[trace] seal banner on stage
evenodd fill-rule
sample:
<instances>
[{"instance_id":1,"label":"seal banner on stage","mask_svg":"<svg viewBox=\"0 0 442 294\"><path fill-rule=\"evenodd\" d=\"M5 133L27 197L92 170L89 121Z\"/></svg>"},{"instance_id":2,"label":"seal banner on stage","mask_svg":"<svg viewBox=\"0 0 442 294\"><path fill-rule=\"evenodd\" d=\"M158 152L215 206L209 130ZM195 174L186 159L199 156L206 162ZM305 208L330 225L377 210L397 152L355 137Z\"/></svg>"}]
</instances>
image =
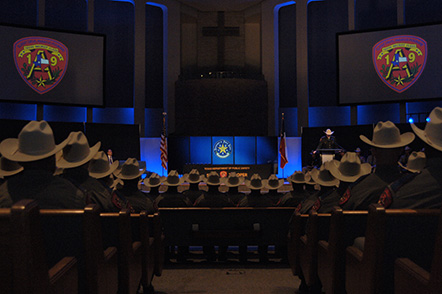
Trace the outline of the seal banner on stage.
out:
<instances>
[{"instance_id":1,"label":"seal banner on stage","mask_svg":"<svg viewBox=\"0 0 442 294\"><path fill-rule=\"evenodd\" d=\"M61 81L66 73L69 55L67 47L62 43L54 39L43 37L34 36L22 38L16 41L13 46L13 54L16 67L21 77L26 83L30 87L39 94L43 94L55 88Z\"/></svg>"},{"instance_id":2,"label":"seal banner on stage","mask_svg":"<svg viewBox=\"0 0 442 294\"><path fill-rule=\"evenodd\" d=\"M377 73L380 78L385 84L396 92L401 93L411 87L419 78L425 67L427 56L427 44L425 40L419 37L410 35L398 35L383 39L373 46L372 55L374 66Z\"/></svg>"}]
</instances>

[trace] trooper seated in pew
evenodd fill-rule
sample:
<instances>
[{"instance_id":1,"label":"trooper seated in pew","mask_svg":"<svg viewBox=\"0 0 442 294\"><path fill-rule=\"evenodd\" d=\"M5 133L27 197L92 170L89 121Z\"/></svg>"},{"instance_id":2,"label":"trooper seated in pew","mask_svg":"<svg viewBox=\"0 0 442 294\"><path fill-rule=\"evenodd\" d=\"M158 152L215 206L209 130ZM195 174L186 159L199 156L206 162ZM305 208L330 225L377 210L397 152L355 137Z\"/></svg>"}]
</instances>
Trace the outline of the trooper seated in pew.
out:
<instances>
[{"instance_id":1,"label":"trooper seated in pew","mask_svg":"<svg viewBox=\"0 0 442 294\"><path fill-rule=\"evenodd\" d=\"M56 146L52 129L46 121L31 121L23 127L17 138L10 138L3 140L0 144L0 153L7 159L18 162L25 170L7 180L0 188L0 207L11 207L13 203L23 199L34 199L39 201L39 208L61 208L80 209L84 208L86 201L85 196L82 191L66 180L60 177L54 175L56 167L56 161L55 154L68 144L69 137Z\"/></svg>"},{"instance_id":2,"label":"trooper seated in pew","mask_svg":"<svg viewBox=\"0 0 442 294\"><path fill-rule=\"evenodd\" d=\"M420 151L419 152L413 151L410 155L407 160L408 161L404 164L399 161L398 163L401 168L401 172L407 174L407 173L411 173L416 174L414 173L419 173L425 168L426 162L426 156L424 152Z\"/></svg>"},{"instance_id":3,"label":"trooper seated in pew","mask_svg":"<svg viewBox=\"0 0 442 294\"><path fill-rule=\"evenodd\" d=\"M201 196L202 196L204 192L205 191L200 189L200 183L205 181L204 180L204 176L199 173L197 169L192 169L190 173L186 174L183 175L183 177L185 182L189 183L189 189L185 190L181 193L189 199L192 204L194 204L197 199Z\"/></svg>"},{"instance_id":4,"label":"trooper seated in pew","mask_svg":"<svg viewBox=\"0 0 442 294\"><path fill-rule=\"evenodd\" d=\"M149 177L144 179L143 184L145 187L149 188L149 191L147 195L149 199L150 199L153 203L156 199L160 194L159 187L160 189L161 184L161 180L160 176L156 173L153 172Z\"/></svg>"},{"instance_id":5,"label":"trooper seated in pew","mask_svg":"<svg viewBox=\"0 0 442 294\"><path fill-rule=\"evenodd\" d=\"M330 195L334 192L339 185L339 180L334 177L330 172L326 163L323 163L319 169L315 168L310 171L310 176L314 182L320 185L320 189L318 193L312 194L303 201L297 206L296 211L302 214L308 214L311 209L319 210L321 203L321 199L324 200Z\"/></svg>"},{"instance_id":6,"label":"trooper seated in pew","mask_svg":"<svg viewBox=\"0 0 442 294\"><path fill-rule=\"evenodd\" d=\"M138 184L141 177L146 168L140 169L139 164L137 159L133 158L128 158L123 165L117 168L114 172L114 176L123 181L124 185L117 191L122 194L132 208L132 212L138 212L145 211L149 214L153 214L155 211L154 206L151 200L143 192L139 190Z\"/></svg>"},{"instance_id":7,"label":"trooper seated in pew","mask_svg":"<svg viewBox=\"0 0 442 294\"><path fill-rule=\"evenodd\" d=\"M265 189L268 189L268 193L265 195L272 200L273 206L276 206L284 194L278 191L278 189L282 187L284 184L284 179L278 179L276 175L272 173L269 177L265 182Z\"/></svg>"},{"instance_id":8,"label":"trooper seated in pew","mask_svg":"<svg viewBox=\"0 0 442 294\"><path fill-rule=\"evenodd\" d=\"M276 206L287 207L296 207L311 194L305 189L306 185L306 182L310 180L311 178L310 174L307 174L301 171L296 171L286 179L291 183L292 187L292 191L285 193Z\"/></svg>"},{"instance_id":9,"label":"trooper seated in pew","mask_svg":"<svg viewBox=\"0 0 442 294\"><path fill-rule=\"evenodd\" d=\"M332 194L325 198L319 200L317 212L324 213L331 213L334 206L339 206L340 200L341 198L351 186L356 184L363 177L371 173L371 165L368 163L362 163L357 153L353 152L347 152L340 161L334 160L326 163L328 169L333 176L339 180L339 187Z\"/></svg>"},{"instance_id":10,"label":"trooper seated in pew","mask_svg":"<svg viewBox=\"0 0 442 294\"><path fill-rule=\"evenodd\" d=\"M119 161L114 161L110 166L109 164L107 156L103 151L99 151L91 160L88 167L89 173L91 177L96 179L110 195L110 198L112 202L114 211L119 211L123 208L131 208L127 201L122 194L118 193L114 193L114 188L115 183L113 173L119 166Z\"/></svg>"},{"instance_id":11,"label":"trooper seated in pew","mask_svg":"<svg viewBox=\"0 0 442 294\"><path fill-rule=\"evenodd\" d=\"M162 207L189 207L193 205L188 198L178 191L179 186L184 183L184 178L179 176L178 172L175 170L171 170L167 177L162 177L161 181L167 188L167 190L156 198L154 202L155 209Z\"/></svg>"},{"instance_id":12,"label":"trooper seated in pew","mask_svg":"<svg viewBox=\"0 0 442 294\"><path fill-rule=\"evenodd\" d=\"M415 124L411 124L413 132L425 143L426 165L420 173L409 174L404 176L386 187L379 200L380 204L387 208L409 208L413 209L422 208L442 208L442 189L441 189L442 177L442 107L435 107L430 114L429 120L423 130L418 128Z\"/></svg>"},{"instance_id":13,"label":"trooper seated in pew","mask_svg":"<svg viewBox=\"0 0 442 294\"><path fill-rule=\"evenodd\" d=\"M60 152L56 164L58 168L62 169L61 177L71 182L86 195L86 200L87 204L92 203L98 204L103 212L110 212L119 210L113 205L110 191L94 178L89 175L88 164L98 152L102 142L97 142L94 146L90 147L86 136L80 131L70 133L68 143Z\"/></svg>"},{"instance_id":14,"label":"trooper seated in pew","mask_svg":"<svg viewBox=\"0 0 442 294\"><path fill-rule=\"evenodd\" d=\"M0 185L4 183L8 178L12 177L17 174L19 174L22 170L23 172L23 167L15 161L11 161L1 156L0 159Z\"/></svg>"},{"instance_id":15,"label":"trooper seated in pew","mask_svg":"<svg viewBox=\"0 0 442 294\"><path fill-rule=\"evenodd\" d=\"M345 210L367 210L370 203L377 203L381 194L388 185L401 177L400 170L397 163L403 147L410 144L415 138L414 134L410 132L401 134L398 128L390 121L378 122L374 129L372 141L363 135L360 135L360 139L365 143L373 147L372 152L376 159L376 166L375 171L370 174L355 185L350 188L340 200L341 207Z\"/></svg>"},{"instance_id":16,"label":"trooper seated in pew","mask_svg":"<svg viewBox=\"0 0 442 294\"><path fill-rule=\"evenodd\" d=\"M239 187L243 182L244 184L244 177L240 176L235 172L230 172L228 176L221 179L224 184L228 189L226 193L231 202L236 206L239 202L245 195L244 193L239 191Z\"/></svg>"}]
</instances>

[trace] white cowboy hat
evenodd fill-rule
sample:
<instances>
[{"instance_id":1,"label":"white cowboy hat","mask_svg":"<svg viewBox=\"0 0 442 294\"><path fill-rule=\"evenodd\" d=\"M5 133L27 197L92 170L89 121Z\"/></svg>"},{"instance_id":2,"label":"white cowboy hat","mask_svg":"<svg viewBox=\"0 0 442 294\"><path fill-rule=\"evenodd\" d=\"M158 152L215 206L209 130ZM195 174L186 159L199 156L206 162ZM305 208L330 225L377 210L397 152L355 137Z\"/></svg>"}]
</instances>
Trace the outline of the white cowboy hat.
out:
<instances>
[{"instance_id":1,"label":"white cowboy hat","mask_svg":"<svg viewBox=\"0 0 442 294\"><path fill-rule=\"evenodd\" d=\"M68 144L60 152L61 156L56 163L57 167L62 168L73 168L78 167L90 161L97 153L101 145L101 142L97 142L93 147L90 147L87 139L83 132L79 131L75 132L71 132L68 137Z\"/></svg>"},{"instance_id":2,"label":"white cowboy hat","mask_svg":"<svg viewBox=\"0 0 442 294\"><path fill-rule=\"evenodd\" d=\"M117 169L119 165L119 161L114 161L110 166L109 163L108 158L104 151L98 151L100 152L96 153L94 157L90 160L88 169L89 171L89 175L94 178L98 179L103 178L110 175L111 174Z\"/></svg>"},{"instance_id":3,"label":"white cowboy hat","mask_svg":"<svg viewBox=\"0 0 442 294\"><path fill-rule=\"evenodd\" d=\"M205 178L204 175L200 175L199 171L196 169L192 169L190 173L186 174L183 175L184 181L190 183L196 184L197 183L203 182Z\"/></svg>"},{"instance_id":4,"label":"white cowboy hat","mask_svg":"<svg viewBox=\"0 0 442 294\"><path fill-rule=\"evenodd\" d=\"M47 158L55 154L63 148L68 142L69 137L61 143L57 145L55 143L52 129L47 122L43 120L44 121L32 121L23 127L17 138L9 138L2 141L0 145L0 153L7 159L18 162L28 162L35 161Z\"/></svg>"},{"instance_id":5,"label":"white cowboy hat","mask_svg":"<svg viewBox=\"0 0 442 294\"><path fill-rule=\"evenodd\" d=\"M222 181L219 175L216 171L211 171L207 176L207 178L205 178L205 183L208 185L212 185L214 186L219 185L223 182Z\"/></svg>"},{"instance_id":6,"label":"white cowboy hat","mask_svg":"<svg viewBox=\"0 0 442 294\"><path fill-rule=\"evenodd\" d=\"M311 176L315 183L316 183L322 186L334 186L338 187L339 185L339 180L333 176L327 168L326 164L322 164L320 168L320 169L315 168L310 171Z\"/></svg>"},{"instance_id":7,"label":"white cowboy hat","mask_svg":"<svg viewBox=\"0 0 442 294\"><path fill-rule=\"evenodd\" d=\"M8 160L8 159L4 157L0 157L0 176L1 178L11 176L23 171L24 168L21 165L14 161Z\"/></svg>"},{"instance_id":8,"label":"white cowboy hat","mask_svg":"<svg viewBox=\"0 0 442 294\"><path fill-rule=\"evenodd\" d=\"M327 168L334 177L342 181L349 182L354 182L362 176L371 173L371 165L368 163L361 163L360 159L355 152L347 152L340 161L336 160L331 161L326 163L327 164Z\"/></svg>"},{"instance_id":9,"label":"white cowboy hat","mask_svg":"<svg viewBox=\"0 0 442 294\"><path fill-rule=\"evenodd\" d=\"M175 170L171 170L168 175L167 177L162 177L160 181L168 186L177 186L181 185L184 181L184 177L179 177L179 173Z\"/></svg>"},{"instance_id":10,"label":"white cowboy hat","mask_svg":"<svg viewBox=\"0 0 442 294\"><path fill-rule=\"evenodd\" d=\"M276 190L283 186L284 184L284 179L279 179L275 174L271 174L267 180L264 180L264 185L267 189L272 190Z\"/></svg>"},{"instance_id":11,"label":"white cowboy hat","mask_svg":"<svg viewBox=\"0 0 442 294\"><path fill-rule=\"evenodd\" d=\"M264 188L264 183L259 174L253 174L250 180L248 179L245 180L245 184L249 189L254 190L259 190L263 188Z\"/></svg>"},{"instance_id":12,"label":"white cowboy hat","mask_svg":"<svg viewBox=\"0 0 442 294\"><path fill-rule=\"evenodd\" d=\"M310 174L300 171L295 171L293 174L288 177L287 178L288 181L292 183L299 184L303 184L309 181L311 178ZM315 182L311 183L314 184L314 183Z\"/></svg>"},{"instance_id":13,"label":"white cowboy hat","mask_svg":"<svg viewBox=\"0 0 442 294\"><path fill-rule=\"evenodd\" d=\"M139 177L144 173L145 169L146 168L140 169L139 167L139 163L137 159L133 158L128 158L123 165L118 168L113 174L118 178L124 180L128 180L135 179Z\"/></svg>"},{"instance_id":14,"label":"white cowboy hat","mask_svg":"<svg viewBox=\"0 0 442 294\"><path fill-rule=\"evenodd\" d=\"M415 136L413 133L409 132L402 134L400 132L393 122L389 121L384 122L378 122L375 127L373 133L373 140L369 140L366 136L360 134L360 139L367 144L375 147L382 148L394 148L403 147L409 144L414 140Z\"/></svg>"},{"instance_id":15,"label":"white cowboy hat","mask_svg":"<svg viewBox=\"0 0 442 294\"><path fill-rule=\"evenodd\" d=\"M229 177L222 178L221 181L228 187L236 187L240 185L244 182L244 177L239 177L236 172L230 172L228 176Z\"/></svg>"},{"instance_id":16,"label":"white cowboy hat","mask_svg":"<svg viewBox=\"0 0 442 294\"><path fill-rule=\"evenodd\" d=\"M327 129L327 130L323 132L327 135L331 135L335 132L330 130L332 129Z\"/></svg>"},{"instance_id":17,"label":"white cowboy hat","mask_svg":"<svg viewBox=\"0 0 442 294\"><path fill-rule=\"evenodd\" d=\"M405 167L402 163L398 162L398 163L402 168L407 170L413 173L417 173L421 172L424 168L426 164L426 156L424 152L420 152L413 151L410 155L407 161L407 165Z\"/></svg>"},{"instance_id":18,"label":"white cowboy hat","mask_svg":"<svg viewBox=\"0 0 442 294\"><path fill-rule=\"evenodd\" d=\"M160 176L156 173L152 173L149 178L146 178L143 182L146 187L157 187L161 185L161 180Z\"/></svg>"},{"instance_id":19,"label":"white cowboy hat","mask_svg":"<svg viewBox=\"0 0 442 294\"><path fill-rule=\"evenodd\" d=\"M429 116L429 120L426 124L424 130L419 129L415 124L411 124L412 129L417 136L423 141L427 144L436 149L442 151L442 107L435 107L431 112Z\"/></svg>"}]
</instances>

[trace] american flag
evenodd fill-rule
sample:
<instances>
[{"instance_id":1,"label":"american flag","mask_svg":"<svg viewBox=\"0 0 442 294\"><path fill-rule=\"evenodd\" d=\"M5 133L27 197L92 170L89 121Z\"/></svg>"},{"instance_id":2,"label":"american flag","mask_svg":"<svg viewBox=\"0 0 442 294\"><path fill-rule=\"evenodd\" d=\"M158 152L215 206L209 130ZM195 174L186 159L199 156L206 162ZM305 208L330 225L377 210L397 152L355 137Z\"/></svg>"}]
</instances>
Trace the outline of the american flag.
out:
<instances>
[{"instance_id":1,"label":"american flag","mask_svg":"<svg viewBox=\"0 0 442 294\"><path fill-rule=\"evenodd\" d=\"M166 132L166 128L165 119L166 113L163 113L163 129L161 135L160 147L161 153L160 158L161 156L161 164L163 168L167 171L168 155L167 141Z\"/></svg>"},{"instance_id":2,"label":"american flag","mask_svg":"<svg viewBox=\"0 0 442 294\"><path fill-rule=\"evenodd\" d=\"M287 151L286 138L284 122L284 113L282 113L281 129L280 136L280 144L279 148L280 158L280 167L283 169L288 162Z\"/></svg>"}]
</instances>

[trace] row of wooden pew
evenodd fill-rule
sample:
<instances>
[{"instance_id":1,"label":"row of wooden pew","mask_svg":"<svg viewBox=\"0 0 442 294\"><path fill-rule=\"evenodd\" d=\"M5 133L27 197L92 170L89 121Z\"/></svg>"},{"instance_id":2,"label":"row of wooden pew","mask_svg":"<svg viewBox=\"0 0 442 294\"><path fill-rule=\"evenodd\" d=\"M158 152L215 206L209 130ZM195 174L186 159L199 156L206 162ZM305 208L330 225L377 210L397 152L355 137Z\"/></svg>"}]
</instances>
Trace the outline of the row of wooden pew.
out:
<instances>
[{"instance_id":1,"label":"row of wooden pew","mask_svg":"<svg viewBox=\"0 0 442 294\"><path fill-rule=\"evenodd\" d=\"M331 214L319 214L312 210L309 215L295 214L290 223L288 246L289 261L293 274L299 276L303 282L300 289L312 293L320 293L322 288L326 293L389 294L409 294L442 293L442 223L441 210L437 209L385 209L380 205L372 204L368 211L344 211L336 206Z\"/></svg>"},{"instance_id":2,"label":"row of wooden pew","mask_svg":"<svg viewBox=\"0 0 442 294\"><path fill-rule=\"evenodd\" d=\"M32 200L22 200L13 205L11 209L0 209L0 277L1 293L117 293L136 293L141 284L145 293L153 292L152 285L152 277L161 275L164 258L163 247L164 236L162 234L159 214L148 215L144 212L132 215L128 210L123 210L118 213L101 213L96 205L88 205L84 210L46 209L39 209L37 202Z\"/></svg>"}]
</instances>

